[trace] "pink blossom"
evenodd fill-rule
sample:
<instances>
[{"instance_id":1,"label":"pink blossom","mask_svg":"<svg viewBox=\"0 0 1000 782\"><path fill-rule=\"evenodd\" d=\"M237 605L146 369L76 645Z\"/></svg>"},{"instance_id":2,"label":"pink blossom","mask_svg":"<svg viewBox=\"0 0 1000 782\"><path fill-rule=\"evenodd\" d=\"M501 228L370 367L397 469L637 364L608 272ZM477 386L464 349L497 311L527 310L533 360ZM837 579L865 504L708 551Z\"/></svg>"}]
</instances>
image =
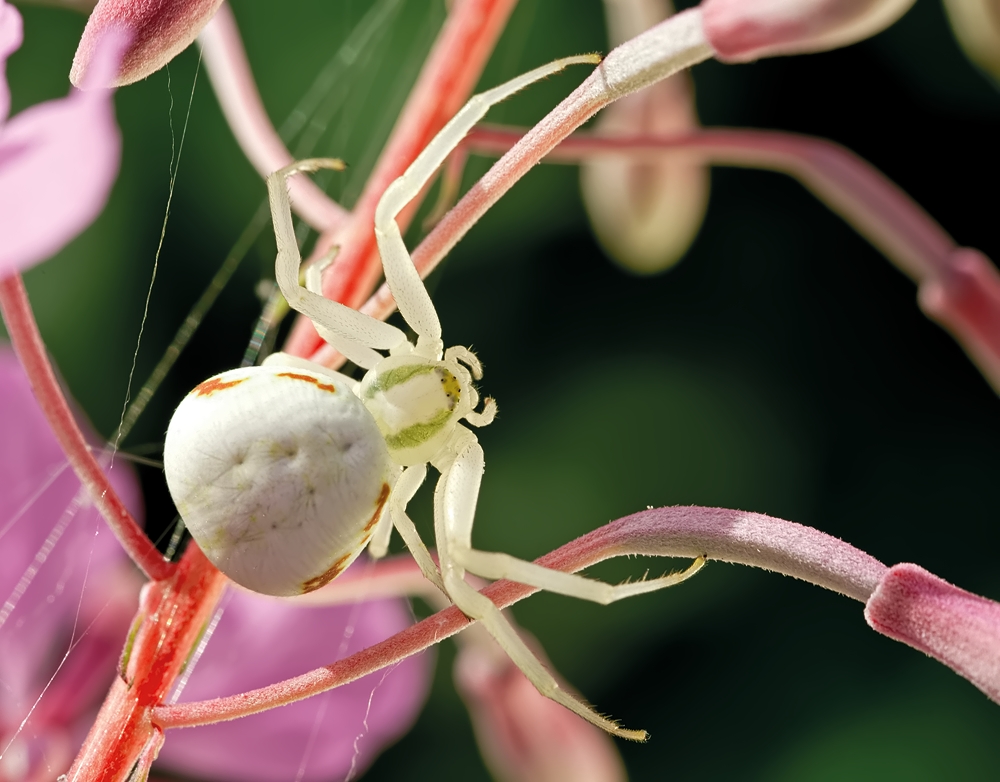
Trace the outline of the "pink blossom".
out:
<instances>
[{"instance_id":1,"label":"pink blossom","mask_svg":"<svg viewBox=\"0 0 1000 782\"><path fill-rule=\"evenodd\" d=\"M82 91L72 90L66 98L44 102L25 110L6 122L10 98L4 70L7 57L21 45L21 17L13 7L0 0L0 199L0 201L0 278L22 270L52 256L91 223L102 210L118 172L121 142L114 116L112 93L106 89L118 65L126 40L120 32L110 33L95 50L94 64Z\"/></svg>"},{"instance_id":2,"label":"pink blossom","mask_svg":"<svg viewBox=\"0 0 1000 782\"><path fill-rule=\"evenodd\" d=\"M11 349L0 345L0 430L5 434L0 459L0 598L0 653L0 780L53 778L68 765L91 722L114 672L122 641L130 622L139 586L139 577L94 508L78 499L80 484L66 465L66 459L34 399L26 377ZM112 483L135 514L141 510L141 500L134 474L118 460L111 473Z\"/></svg>"},{"instance_id":3,"label":"pink blossom","mask_svg":"<svg viewBox=\"0 0 1000 782\"><path fill-rule=\"evenodd\" d=\"M23 39L22 21L19 13L10 5L0 2L0 124L6 121L10 106L10 94L9 87L6 81L6 61L10 55L20 47Z\"/></svg>"},{"instance_id":4,"label":"pink blossom","mask_svg":"<svg viewBox=\"0 0 1000 782\"><path fill-rule=\"evenodd\" d=\"M259 781L299 778L303 780L342 779L352 772L356 776L369 766L382 749L408 731L419 714L429 689L430 657L418 656L311 699L234 721L189 730L171 731L159 757L163 767L209 779ZM411 624L411 615L402 600L387 600L331 607L304 606L235 589L222 603L222 620L182 693L182 701L198 700L244 692L304 672L389 638ZM353 566L365 570L365 561Z\"/></svg>"}]
</instances>

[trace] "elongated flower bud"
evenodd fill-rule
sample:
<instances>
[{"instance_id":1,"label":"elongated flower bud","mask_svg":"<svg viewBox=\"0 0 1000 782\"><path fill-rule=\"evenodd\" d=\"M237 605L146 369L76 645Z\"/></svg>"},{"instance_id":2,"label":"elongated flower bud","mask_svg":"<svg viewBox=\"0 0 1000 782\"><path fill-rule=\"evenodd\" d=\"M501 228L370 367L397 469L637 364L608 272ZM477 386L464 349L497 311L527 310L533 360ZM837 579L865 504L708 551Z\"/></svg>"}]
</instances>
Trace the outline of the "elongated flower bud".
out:
<instances>
[{"instance_id":1,"label":"elongated flower bud","mask_svg":"<svg viewBox=\"0 0 1000 782\"><path fill-rule=\"evenodd\" d=\"M581 167L581 184L585 203L594 231L610 256L627 269L642 274L658 273L674 265L685 253L701 225L708 197L708 172L705 167L684 162L676 156L639 159L629 158L626 154L595 159ZM683 134L698 126L690 77L683 73L655 84L608 107L597 122L597 129L602 134L620 136L666 136ZM637 35L671 14L670 0L606 0L606 11L611 42L616 45Z\"/></svg>"},{"instance_id":2,"label":"elongated flower bud","mask_svg":"<svg viewBox=\"0 0 1000 782\"><path fill-rule=\"evenodd\" d=\"M921 283L918 299L924 312L950 331L961 344L996 390L1000 393L1000 273L990 260L979 251L969 248L958 248L951 256L948 270Z\"/></svg>"},{"instance_id":3,"label":"elongated flower bud","mask_svg":"<svg viewBox=\"0 0 1000 782\"><path fill-rule=\"evenodd\" d=\"M91 14L74 57L70 78L73 85L80 86L91 64L97 43L110 28L120 28L132 34L132 42L123 59L115 85L123 86L145 78L161 68L195 40L200 31L216 12L223 0L146 0L140 3L133 0L100 0Z\"/></svg>"},{"instance_id":4,"label":"elongated flower bud","mask_svg":"<svg viewBox=\"0 0 1000 782\"><path fill-rule=\"evenodd\" d=\"M768 56L819 52L848 45L874 35L892 24L908 10L914 0L704 0L701 5L706 37L716 53L718 59L729 62L745 62Z\"/></svg>"},{"instance_id":5,"label":"elongated flower bud","mask_svg":"<svg viewBox=\"0 0 1000 782\"><path fill-rule=\"evenodd\" d=\"M970 59L991 74L995 79L1000 80L1000 4L995 0L944 0L944 5L953 30L956 37Z\"/></svg>"}]
</instances>

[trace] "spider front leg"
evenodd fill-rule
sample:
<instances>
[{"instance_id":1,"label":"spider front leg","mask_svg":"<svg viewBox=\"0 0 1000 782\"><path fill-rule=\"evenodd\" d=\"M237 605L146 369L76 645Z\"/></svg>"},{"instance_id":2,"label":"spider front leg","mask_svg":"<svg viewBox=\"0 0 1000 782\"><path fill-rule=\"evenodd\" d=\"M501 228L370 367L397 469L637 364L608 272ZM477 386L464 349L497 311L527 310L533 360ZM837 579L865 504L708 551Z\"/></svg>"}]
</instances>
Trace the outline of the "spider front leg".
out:
<instances>
[{"instance_id":1,"label":"spider front leg","mask_svg":"<svg viewBox=\"0 0 1000 782\"><path fill-rule=\"evenodd\" d=\"M412 262L395 219L401 210L418 195L447 157L492 106L533 83L557 72L572 64L601 62L596 54L561 59L535 69L492 89L476 95L453 117L414 161L408 169L386 189L377 207L375 215L375 233L387 283L395 299L399 311L407 323L418 334L417 351L431 360L440 358L443 348L441 325L432 301Z\"/></svg>"},{"instance_id":2,"label":"spider front leg","mask_svg":"<svg viewBox=\"0 0 1000 782\"><path fill-rule=\"evenodd\" d=\"M424 576L436 586L446 595L448 594L438 569L433 561L414 524L406 512L407 505L426 478L426 464L420 464L404 469L395 486L390 497L389 513L391 518L391 526L387 525L382 535L377 533L369 548L370 554L377 559L383 557L387 551L391 527L396 528Z\"/></svg>"},{"instance_id":3,"label":"spider front leg","mask_svg":"<svg viewBox=\"0 0 1000 782\"><path fill-rule=\"evenodd\" d=\"M287 180L295 174L326 169L341 170L344 163L335 159L307 159L292 164L271 174L267 180L268 191L277 249L275 269L276 281L289 306L310 318L325 340L350 360L363 368L370 369L383 358L376 350L394 348L405 341L405 335L399 329L324 297L300 284L301 256L295 236Z\"/></svg>"}]
</instances>

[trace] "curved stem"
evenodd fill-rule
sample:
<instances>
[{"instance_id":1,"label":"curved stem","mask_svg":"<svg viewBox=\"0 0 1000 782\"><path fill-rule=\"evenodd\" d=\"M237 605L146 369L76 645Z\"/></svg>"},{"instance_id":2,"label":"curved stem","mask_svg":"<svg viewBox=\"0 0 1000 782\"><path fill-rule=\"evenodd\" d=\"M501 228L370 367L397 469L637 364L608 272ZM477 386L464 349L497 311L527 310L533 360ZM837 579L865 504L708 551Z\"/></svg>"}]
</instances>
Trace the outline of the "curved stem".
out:
<instances>
[{"instance_id":1,"label":"curved stem","mask_svg":"<svg viewBox=\"0 0 1000 782\"><path fill-rule=\"evenodd\" d=\"M600 156L658 157L667 154L684 158L685 162L761 169L784 173L797 179L891 260L899 269L917 282L946 269L949 254L956 248L955 242L929 214L875 167L845 147L825 139L780 131L747 129L713 128L672 136L605 137L581 133L566 139L547 159L552 162L576 162ZM465 144L475 152L502 153L520 139L525 131L511 128L483 127L471 133Z\"/></svg>"},{"instance_id":2,"label":"curved stem","mask_svg":"<svg viewBox=\"0 0 1000 782\"><path fill-rule=\"evenodd\" d=\"M996 390L1000 391L1000 273L980 252L958 247L948 233L899 187L869 163L847 149L828 140L784 132L740 129L708 129L675 136L605 137L581 132L563 140L547 157L548 161L573 163L605 155L652 156L677 155L694 164L723 165L779 171L797 179L920 286L920 304L924 311L953 334ZM526 130L485 126L472 131L463 146L479 153L505 153L526 138ZM459 235L441 235L430 245L431 235L412 254L421 277L426 277L441 259L438 246L452 246ZM383 285L361 310L383 320L395 309L389 290ZM451 221L452 232L464 230L461 222ZM331 364L329 353L319 363Z\"/></svg>"},{"instance_id":3,"label":"curved stem","mask_svg":"<svg viewBox=\"0 0 1000 782\"><path fill-rule=\"evenodd\" d=\"M231 8L224 2L200 35L199 40L207 72L228 124L244 153L261 176L265 178L275 171L290 164L294 160L270 120L260 98ZM347 218L348 213L306 177L300 177L290 181L292 205L308 224L318 231L333 230Z\"/></svg>"},{"instance_id":4,"label":"curved stem","mask_svg":"<svg viewBox=\"0 0 1000 782\"><path fill-rule=\"evenodd\" d=\"M795 577L864 602L870 597L888 568L870 556L844 542L809 527L755 513L700 507L674 507L649 510L612 522L536 560L541 565L571 573L614 556L631 555L694 557L704 555L709 559L753 566ZM153 709L153 723L162 728L189 727L237 718L306 698L349 682L415 654L464 629L471 622L454 605L373 646L344 659L289 680L235 696ZM482 590L498 607L505 608L539 590L503 579Z\"/></svg>"},{"instance_id":5,"label":"curved stem","mask_svg":"<svg viewBox=\"0 0 1000 782\"><path fill-rule=\"evenodd\" d=\"M77 424L56 378L37 327L21 276L16 274L0 281L0 307L14 348L25 370L36 398L80 482L88 491L91 499L132 560L149 577L156 580L168 578L175 568L174 564L164 559L149 540L113 488L108 477L97 462Z\"/></svg>"}]
</instances>

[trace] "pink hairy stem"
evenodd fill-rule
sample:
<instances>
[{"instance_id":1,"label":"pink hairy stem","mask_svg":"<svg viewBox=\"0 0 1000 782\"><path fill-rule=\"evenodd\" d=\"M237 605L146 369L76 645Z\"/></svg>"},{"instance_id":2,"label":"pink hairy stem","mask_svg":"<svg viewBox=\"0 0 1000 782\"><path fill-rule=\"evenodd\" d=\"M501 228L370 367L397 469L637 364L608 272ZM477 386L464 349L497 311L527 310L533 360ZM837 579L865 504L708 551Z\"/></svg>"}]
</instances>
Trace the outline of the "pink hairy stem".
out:
<instances>
[{"instance_id":1,"label":"pink hairy stem","mask_svg":"<svg viewBox=\"0 0 1000 782\"><path fill-rule=\"evenodd\" d=\"M765 169L782 172L797 179L919 285L919 301L924 312L950 331L994 387L1000 392L1000 274L985 256L974 250L958 247L948 233L907 194L872 165L844 147L824 139L776 131L729 129L707 129L675 136L604 137L579 132L565 139L547 155L546 161L574 163L602 155L656 156L670 154L694 163ZM471 132L462 146L473 152L503 154L528 138L524 129L483 126ZM422 278L430 273L443 256L438 247L452 245L457 238L435 231L412 254ZM396 307L384 284L361 310L384 320ZM464 231L464 223L454 220L449 223L451 231Z\"/></svg>"},{"instance_id":2,"label":"pink hairy stem","mask_svg":"<svg viewBox=\"0 0 1000 782\"><path fill-rule=\"evenodd\" d=\"M15 274L0 281L0 308L14 349L30 381L33 392L78 479L87 489L91 499L129 556L148 577L158 580L167 578L175 571L175 565L164 559L149 540L140 526L128 511L88 446L56 378L35 320L21 275Z\"/></svg>"},{"instance_id":3,"label":"pink hairy stem","mask_svg":"<svg viewBox=\"0 0 1000 782\"><path fill-rule=\"evenodd\" d=\"M690 506L648 510L614 521L536 560L538 564L571 573L612 557L627 555L695 557L754 566L798 578L864 602L872 595L888 568L867 554L831 536L805 526L759 514L731 510ZM467 627L471 621L453 605L384 641L337 662L280 683L238 695L214 700L159 707L153 710L153 723L161 728L189 727L237 718L306 698L362 677L430 647ZM505 608L535 593L538 589L502 579L482 591L500 608ZM398 563L390 562L393 576L398 576Z\"/></svg>"},{"instance_id":4,"label":"pink hairy stem","mask_svg":"<svg viewBox=\"0 0 1000 782\"><path fill-rule=\"evenodd\" d=\"M386 188L402 174L434 136L470 96L517 0L465 0L454 4L383 151L345 225L335 234L324 234L317 243L316 251L322 253L334 243L342 248L335 262L324 276L324 294L329 298L356 308L370 295L381 273L381 264L375 247L374 228L375 208ZM295 355L309 356L322 344L309 319L299 318L283 349ZM398 218L403 228L415 209L414 204Z\"/></svg>"}]
</instances>

